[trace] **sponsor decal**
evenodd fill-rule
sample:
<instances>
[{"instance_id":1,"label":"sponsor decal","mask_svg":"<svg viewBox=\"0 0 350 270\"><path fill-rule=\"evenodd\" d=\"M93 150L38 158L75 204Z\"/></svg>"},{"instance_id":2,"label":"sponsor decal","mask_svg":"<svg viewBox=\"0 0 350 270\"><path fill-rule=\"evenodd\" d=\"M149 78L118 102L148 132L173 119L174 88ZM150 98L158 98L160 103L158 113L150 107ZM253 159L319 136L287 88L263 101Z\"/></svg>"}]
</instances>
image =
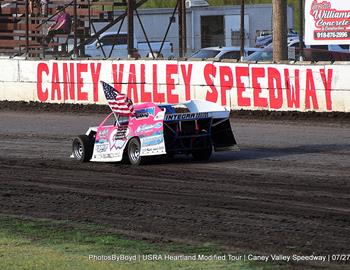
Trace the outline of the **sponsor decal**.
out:
<instances>
[{"instance_id":1,"label":"sponsor decal","mask_svg":"<svg viewBox=\"0 0 350 270\"><path fill-rule=\"evenodd\" d=\"M114 136L114 140L125 139L127 137L128 133L128 127L126 126L119 126L115 135Z\"/></svg>"},{"instance_id":2,"label":"sponsor decal","mask_svg":"<svg viewBox=\"0 0 350 270\"><path fill-rule=\"evenodd\" d=\"M161 143L165 140L164 139L163 135L155 135L157 136L153 136L147 137L142 139L142 147L146 147L160 144Z\"/></svg>"},{"instance_id":3,"label":"sponsor decal","mask_svg":"<svg viewBox=\"0 0 350 270\"><path fill-rule=\"evenodd\" d=\"M163 130L159 130L155 131L155 132L151 134L144 135L142 134L138 136L141 138L148 138L152 136L161 135L163 135Z\"/></svg>"},{"instance_id":4,"label":"sponsor decal","mask_svg":"<svg viewBox=\"0 0 350 270\"><path fill-rule=\"evenodd\" d=\"M150 131L154 129L158 129L162 127L163 125L163 123L159 122L158 123L149 125L145 124L140 126L136 129L136 134L138 134L144 132Z\"/></svg>"},{"instance_id":5,"label":"sponsor decal","mask_svg":"<svg viewBox=\"0 0 350 270\"><path fill-rule=\"evenodd\" d=\"M142 149L142 154L147 155L154 154L165 153L165 148L163 144L159 145L146 147Z\"/></svg>"},{"instance_id":6,"label":"sponsor decal","mask_svg":"<svg viewBox=\"0 0 350 270\"><path fill-rule=\"evenodd\" d=\"M104 130L100 130L98 134L99 135L99 139L101 139L98 141L102 141L107 139L108 133L109 130L107 129L102 129Z\"/></svg>"},{"instance_id":7,"label":"sponsor decal","mask_svg":"<svg viewBox=\"0 0 350 270\"><path fill-rule=\"evenodd\" d=\"M171 114L165 115L165 121L169 121L186 120L196 119L205 118L209 118L209 113L207 112L203 112L201 113L191 113L175 114Z\"/></svg>"},{"instance_id":8,"label":"sponsor decal","mask_svg":"<svg viewBox=\"0 0 350 270\"><path fill-rule=\"evenodd\" d=\"M96 154L98 155L94 156L94 158L99 159L104 159L119 158L122 156L122 153L118 152L114 153L102 154Z\"/></svg>"},{"instance_id":9,"label":"sponsor decal","mask_svg":"<svg viewBox=\"0 0 350 270\"><path fill-rule=\"evenodd\" d=\"M106 152L108 148L108 144L98 144L100 145L96 145L96 151L99 153Z\"/></svg>"},{"instance_id":10,"label":"sponsor decal","mask_svg":"<svg viewBox=\"0 0 350 270\"><path fill-rule=\"evenodd\" d=\"M155 108L153 107L149 108L146 108L138 110L136 110L134 116L135 114L135 118L139 120L140 119L145 119L149 117L150 116L154 116L155 112Z\"/></svg>"},{"instance_id":11,"label":"sponsor decal","mask_svg":"<svg viewBox=\"0 0 350 270\"><path fill-rule=\"evenodd\" d=\"M165 111L161 111L159 112L158 112L154 118L154 121L163 120L164 119Z\"/></svg>"},{"instance_id":12,"label":"sponsor decal","mask_svg":"<svg viewBox=\"0 0 350 270\"><path fill-rule=\"evenodd\" d=\"M145 119L149 117L149 113L147 112L144 112L140 113L136 113L135 116L136 119Z\"/></svg>"},{"instance_id":13,"label":"sponsor decal","mask_svg":"<svg viewBox=\"0 0 350 270\"><path fill-rule=\"evenodd\" d=\"M126 135L124 131L125 130L123 130L116 129L111 132L109 142L110 151L112 151L115 147L116 151L118 149L122 149L125 145L127 141Z\"/></svg>"}]
</instances>

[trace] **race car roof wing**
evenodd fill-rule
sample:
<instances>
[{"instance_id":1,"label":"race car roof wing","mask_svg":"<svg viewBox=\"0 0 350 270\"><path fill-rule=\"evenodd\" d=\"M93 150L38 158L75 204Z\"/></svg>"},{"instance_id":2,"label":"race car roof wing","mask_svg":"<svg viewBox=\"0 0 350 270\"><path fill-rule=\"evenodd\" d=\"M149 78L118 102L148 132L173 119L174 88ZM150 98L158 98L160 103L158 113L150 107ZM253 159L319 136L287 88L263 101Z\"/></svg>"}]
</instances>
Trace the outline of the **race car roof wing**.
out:
<instances>
[{"instance_id":1,"label":"race car roof wing","mask_svg":"<svg viewBox=\"0 0 350 270\"><path fill-rule=\"evenodd\" d=\"M182 103L182 104L188 108L191 113L207 112L211 113L212 118L228 118L229 116L230 111L226 108L215 103L210 102L201 100L193 100Z\"/></svg>"}]
</instances>

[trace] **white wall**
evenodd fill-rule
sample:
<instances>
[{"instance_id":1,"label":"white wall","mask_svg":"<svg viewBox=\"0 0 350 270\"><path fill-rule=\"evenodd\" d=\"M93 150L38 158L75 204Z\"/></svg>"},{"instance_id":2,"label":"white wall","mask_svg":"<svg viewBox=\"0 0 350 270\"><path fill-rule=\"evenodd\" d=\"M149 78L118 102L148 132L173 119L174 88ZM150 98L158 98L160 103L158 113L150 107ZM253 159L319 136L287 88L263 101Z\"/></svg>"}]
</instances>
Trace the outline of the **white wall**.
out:
<instances>
[{"instance_id":1,"label":"white wall","mask_svg":"<svg viewBox=\"0 0 350 270\"><path fill-rule=\"evenodd\" d=\"M136 61L122 60L108 60L60 61L56 60L40 61L0 59L0 100L21 101L33 101L59 103L107 104L99 81L105 81L120 89L136 102L144 102L149 101L165 103L173 103L180 102L190 99L202 99L212 101L235 110L241 109L248 110L303 111L329 112L333 111L350 112L350 82L346 79L350 71L350 63L308 65L294 64L290 65L264 64L225 63L205 61L166 61L140 60Z\"/></svg>"}]
</instances>

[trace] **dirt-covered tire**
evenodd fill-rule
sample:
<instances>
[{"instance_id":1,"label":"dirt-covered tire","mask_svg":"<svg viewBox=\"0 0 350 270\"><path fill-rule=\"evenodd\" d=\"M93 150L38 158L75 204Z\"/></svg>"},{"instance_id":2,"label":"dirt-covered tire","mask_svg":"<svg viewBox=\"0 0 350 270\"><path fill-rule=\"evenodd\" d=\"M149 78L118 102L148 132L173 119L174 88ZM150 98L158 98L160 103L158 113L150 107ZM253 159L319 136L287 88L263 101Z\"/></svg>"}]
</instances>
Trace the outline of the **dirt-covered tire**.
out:
<instances>
[{"instance_id":1,"label":"dirt-covered tire","mask_svg":"<svg viewBox=\"0 0 350 270\"><path fill-rule=\"evenodd\" d=\"M80 162L88 162L91 158L93 153L93 149L94 143L92 138L86 135L80 135L75 138L74 139L72 145L72 150L74 158Z\"/></svg>"},{"instance_id":2,"label":"dirt-covered tire","mask_svg":"<svg viewBox=\"0 0 350 270\"><path fill-rule=\"evenodd\" d=\"M205 138L206 141L204 143L202 138L198 142L197 147L200 146L206 146L206 148L199 149L195 150L192 150L192 155L195 160L200 161L204 161L209 160L212 154L213 147L212 146L212 142L210 138L208 137Z\"/></svg>"},{"instance_id":3,"label":"dirt-covered tire","mask_svg":"<svg viewBox=\"0 0 350 270\"><path fill-rule=\"evenodd\" d=\"M204 161L209 160L212 154L212 148L210 145L210 147L203 149L197 150L193 150L192 153L193 158L198 161Z\"/></svg>"},{"instance_id":4,"label":"dirt-covered tire","mask_svg":"<svg viewBox=\"0 0 350 270\"><path fill-rule=\"evenodd\" d=\"M140 142L138 138L132 138L129 142L128 144L127 153L130 164L136 166L142 164L143 160L144 162L144 157L141 157L141 146Z\"/></svg>"}]
</instances>

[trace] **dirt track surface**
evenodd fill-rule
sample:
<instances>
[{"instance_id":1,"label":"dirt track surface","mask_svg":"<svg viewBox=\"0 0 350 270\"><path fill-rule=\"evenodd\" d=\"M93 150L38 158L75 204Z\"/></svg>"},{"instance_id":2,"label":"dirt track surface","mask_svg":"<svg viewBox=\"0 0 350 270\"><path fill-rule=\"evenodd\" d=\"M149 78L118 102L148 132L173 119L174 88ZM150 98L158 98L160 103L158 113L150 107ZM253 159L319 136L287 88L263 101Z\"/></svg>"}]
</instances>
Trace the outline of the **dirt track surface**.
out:
<instances>
[{"instance_id":1,"label":"dirt track surface","mask_svg":"<svg viewBox=\"0 0 350 270\"><path fill-rule=\"evenodd\" d=\"M350 123L313 121L269 121L246 119L232 119L232 126L241 150L240 152L224 153L215 153L209 163L195 163L188 157L178 157L171 163L161 162L136 168L121 164L77 163L69 159L72 136L86 132L87 128L100 122L105 116L101 114L40 113L1 111L0 119L0 213L44 218L65 219L102 224L124 235L157 241L210 242L225 246L232 250L262 253L303 254L350 254Z\"/></svg>"}]
</instances>

